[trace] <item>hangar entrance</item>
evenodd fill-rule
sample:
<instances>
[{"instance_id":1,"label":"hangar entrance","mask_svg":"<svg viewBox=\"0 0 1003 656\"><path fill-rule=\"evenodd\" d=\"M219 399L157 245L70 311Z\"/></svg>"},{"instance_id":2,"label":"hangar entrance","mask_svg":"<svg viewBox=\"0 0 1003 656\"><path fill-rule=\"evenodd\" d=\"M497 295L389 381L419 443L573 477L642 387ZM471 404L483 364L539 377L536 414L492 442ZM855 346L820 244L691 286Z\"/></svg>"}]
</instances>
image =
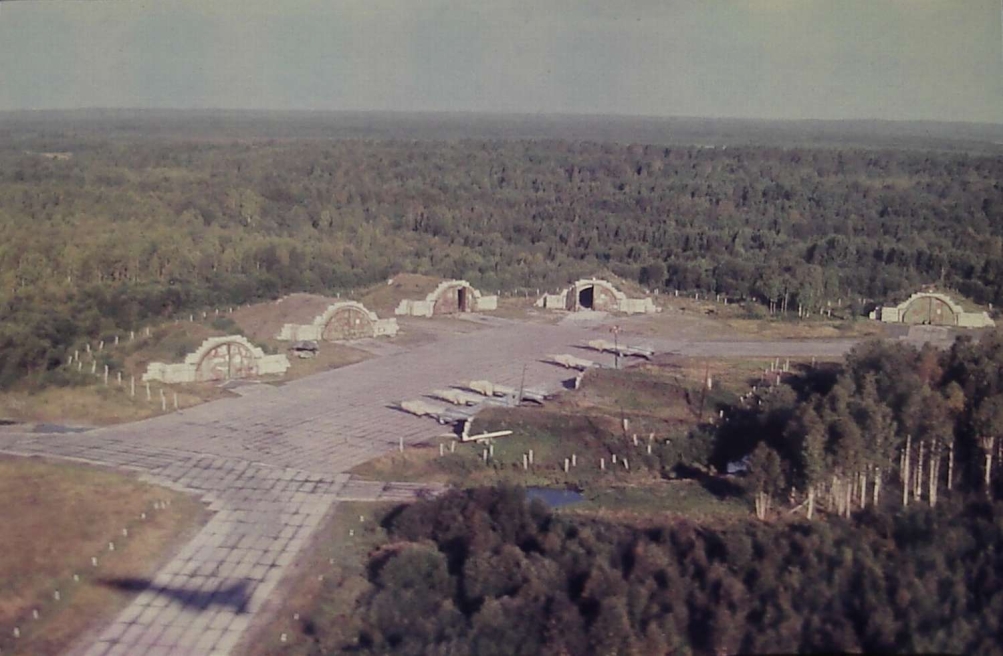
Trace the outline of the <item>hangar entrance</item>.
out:
<instances>
[{"instance_id":1,"label":"hangar entrance","mask_svg":"<svg viewBox=\"0 0 1003 656\"><path fill-rule=\"evenodd\" d=\"M457 307L459 312L468 312L467 302L468 302L467 296L467 292L466 288L461 286L457 290Z\"/></svg>"},{"instance_id":2,"label":"hangar entrance","mask_svg":"<svg viewBox=\"0 0 1003 656\"><path fill-rule=\"evenodd\" d=\"M579 290L578 297L578 304L581 309L593 309L594 305L594 286L590 286L584 287Z\"/></svg>"},{"instance_id":3,"label":"hangar entrance","mask_svg":"<svg viewBox=\"0 0 1003 656\"><path fill-rule=\"evenodd\" d=\"M225 342L213 347L204 354L196 366L195 379L198 382L224 380L249 377L256 375L254 355L248 347L238 342Z\"/></svg>"},{"instance_id":4,"label":"hangar entrance","mask_svg":"<svg viewBox=\"0 0 1003 656\"><path fill-rule=\"evenodd\" d=\"M901 321L905 323L924 325L957 325L957 319L954 311L942 300L932 296L918 298L912 301L901 316Z\"/></svg>"}]
</instances>

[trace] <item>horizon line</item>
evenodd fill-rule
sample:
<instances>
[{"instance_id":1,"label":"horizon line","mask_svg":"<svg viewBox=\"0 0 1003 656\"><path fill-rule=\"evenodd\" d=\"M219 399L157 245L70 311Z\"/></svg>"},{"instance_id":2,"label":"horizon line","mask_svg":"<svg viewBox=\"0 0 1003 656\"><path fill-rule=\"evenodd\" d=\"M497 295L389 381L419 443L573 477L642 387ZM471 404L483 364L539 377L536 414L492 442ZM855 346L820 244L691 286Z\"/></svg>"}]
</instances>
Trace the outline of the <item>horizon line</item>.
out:
<instances>
[{"instance_id":1,"label":"horizon line","mask_svg":"<svg viewBox=\"0 0 1003 656\"><path fill-rule=\"evenodd\" d=\"M68 108L12 108L0 109L0 115L24 114L108 112L156 112L175 113L316 114L419 116L483 117L504 118L561 118L668 121L673 120L688 120L778 123L874 123L959 125L1003 127L1003 121L999 122L961 120L949 120L933 118L888 118L866 117L842 118L802 118L739 116L662 115L621 113L529 111L506 111L422 109L416 110L368 109L288 108L215 107L154 107L132 106L124 107L89 106Z\"/></svg>"}]
</instances>

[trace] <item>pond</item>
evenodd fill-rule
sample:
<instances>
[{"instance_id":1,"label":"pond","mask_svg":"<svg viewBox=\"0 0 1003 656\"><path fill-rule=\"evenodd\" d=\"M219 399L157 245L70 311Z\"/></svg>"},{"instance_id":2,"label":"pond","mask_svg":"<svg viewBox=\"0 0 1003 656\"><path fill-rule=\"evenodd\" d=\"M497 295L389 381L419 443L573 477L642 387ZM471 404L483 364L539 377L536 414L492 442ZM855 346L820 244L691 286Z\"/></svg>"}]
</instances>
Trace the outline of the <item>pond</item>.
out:
<instances>
[{"instance_id":1,"label":"pond","mask_svg":"<svg viewBox=\"0 0 1003 656\"><path fill-rule=\"evenodd\" d=\"M572 490L555 488L537 487L528 487L525 491L527 499L531 500L536 499L540 500L550 508L558 508L581 502L584 498L581 493Z\"/></svg>"}]
</instances>

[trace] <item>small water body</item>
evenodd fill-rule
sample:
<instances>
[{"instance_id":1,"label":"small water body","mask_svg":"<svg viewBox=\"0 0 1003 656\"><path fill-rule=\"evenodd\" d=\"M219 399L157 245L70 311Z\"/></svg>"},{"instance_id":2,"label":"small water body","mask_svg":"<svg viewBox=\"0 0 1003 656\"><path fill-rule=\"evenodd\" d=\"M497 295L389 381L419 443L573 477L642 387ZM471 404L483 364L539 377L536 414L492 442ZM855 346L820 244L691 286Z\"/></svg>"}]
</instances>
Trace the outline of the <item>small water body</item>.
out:
<instances>
[{"instance_id":1,"label":"small water body","mask_svg":"<svg viewBox=\"0 0 1003 656\"><path fill-rule=\"evenodd\" d=\"M536 487L528 487L525 491L528 500L538 499L551 508L559 508L581 502L584 498L581 493L571 490L554 488Z\"/></svg>"}]
</instances>

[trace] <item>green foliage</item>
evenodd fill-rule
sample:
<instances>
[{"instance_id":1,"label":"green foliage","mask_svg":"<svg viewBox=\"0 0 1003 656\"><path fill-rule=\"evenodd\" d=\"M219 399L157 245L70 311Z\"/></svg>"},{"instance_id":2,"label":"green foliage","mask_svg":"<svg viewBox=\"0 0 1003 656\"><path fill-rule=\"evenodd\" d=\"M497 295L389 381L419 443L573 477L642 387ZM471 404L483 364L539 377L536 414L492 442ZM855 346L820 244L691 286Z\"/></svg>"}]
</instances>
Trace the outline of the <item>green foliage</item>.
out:
<instances>
[{"instance_id":1,"label":"green foliage","mask_svg":"<svg viewBox=\"0 0 1003 656\"><path fill-rule=\"evenodd\" d=\"M378 552L370 565L372 589L360 599L357 613L366 619L357 644L360 653L421 654L473 653L504 654L806 653L817 652L1001 653L1003 586L1003 506L945 504L935 510L918 507L897 516L870 511L851 522L768 525L750 521L720 529L700 528L685 521L641 528L571 515L552 515L537 503L526 504L516 489L482 489L451 493L437 500L403 508L385 523L394 552Z\"/></svg>"},{"instance_id":2,"label":"green foliage","mask_svg":"<svg viewBox=\"0 0 1003 656\"><path fill-rule=\"evenodd\" d=\"M93 339L184 310L242 303L294 291L339 291L379 281L401 270L464 278L488 289L550 288L606 268L648 286L718 293L816 311L839 298L862 311L860 298L885 299L937 280L983 303L1003 304L1003 187L1003 159L952 153L819 149L659 147L548 141L236 141L229 143L103 137L99 131L76 139L40 130L0 144L0 289L4 329L0 387L29 375L40 380L65 357L65 349L77 338ZM56 146L75 155L59 162L30 154Z\"/></svg>"},{"instance_id":3,"label":"green foliage","mask_svg":"<svg viewBox=\"0 0 1003 656\"><path fill-rule=\"evenodd\" d=\"M242 334L242 332L237 324L231 318L224 316L220 316L213 319L210 324L212 328L231 335L238 334Z\"/></svg>"},{"instance_id":4,"label":"green foliage","mask_svg":"<svg viewBox=\"0 0 1003 656\"><path fill-rule=\"evenodd\" d=\"M665 282L667 274L667 270L663 261L656 261L642 267L639 272L638 279L639 283L647 287L658 288L662 287Z\"/></svg>"},{"instance_id":5,"label":"green foliage","mask_svg":"<svg viewBox=\"0 0 1003 656\"><path fill-rule=\"evenodd\" d=\"M890 342L872 342L855 347L833 379L825 371L806 371L789 379L786 384L759 393L750 406L731 413L733 420L718 431L715 441L717 464L751 453L763 444L784 460L779 484L804 489L832 476L845 477L861 472L875 479L902 482L901 461L906 452L906 440L911 442L910 460L915 468L921 456L925 477L932 471L940 488L946 485L948 454L957 458L951 487L978 491L983 485L983 466L988 440L1003 433L1003 335L995 331L976 341L960 338L949 351L940 352L928 347L921 349ZM753 469L753 478L761 476L767 461L760 457Z\"/></svg>"},{"instance_id":6,"label":"green foliage","mask_svg":"<svg viewBox=\"0 0 1003 656\"><path fill-rule=\"evenodd\" d=\"M444 556L435 549L419 545L407 547L393 555L378 569L378 584L382 590L370 599L371 605L367 618L372 628L373 648L379 650L390 649L403 654L422 654L424 645L447 637L463 619L451 603L453 582L449 576Z\"/></svg>"},{"instance_id":7,"label":"green foliage","mask_svg":"<svg viewBox=\"0 0 1003 656\"><path fill-rule=\"evenodd\" d=\"M716 432L711 426L701 425L683 434L671 438L660 448L659 455L661 459L663 470L670 472L681 467L686 468L707 469L710 465L716 437Z\"/></svg>"},{"instance_id":8,"label":"green foliage","mask_svg":"<svg viewBox=\"0 0 1003 656\"><path fill-rule=\"evenodd\" d=\"M742 317L746 319L755 320L760 320L767 319L769 316L767 308L757 303L744 303L742 306Z\"/></svg>"}]
</instances>

